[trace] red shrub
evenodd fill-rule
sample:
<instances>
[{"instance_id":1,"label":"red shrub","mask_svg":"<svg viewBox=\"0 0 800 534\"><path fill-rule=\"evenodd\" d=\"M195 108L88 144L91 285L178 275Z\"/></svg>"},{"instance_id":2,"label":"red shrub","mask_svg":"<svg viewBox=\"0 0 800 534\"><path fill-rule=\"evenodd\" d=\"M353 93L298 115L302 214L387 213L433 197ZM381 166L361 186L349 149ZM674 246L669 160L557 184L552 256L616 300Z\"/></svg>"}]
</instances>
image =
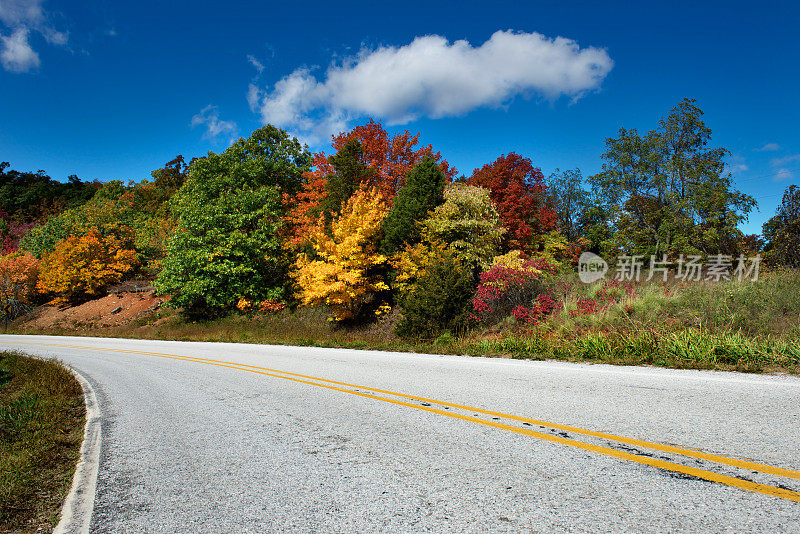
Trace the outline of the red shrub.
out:
<instances>
[{"instance_id":1,"label":"red shrub","mask_svg":"<svg viewBox=\"0 0 800 534\"><path fill-rule=\"evenodd\" d=\"M510 315L522 314L526 317L530 310L538 310L533 312L535 316L546 307L546 301L538 301L545 296L541 277L555 272L555 268L544 259L527 260L520 268L513 268L500 264L496 265L480 275L480 282L472 302L473 312L472 319L487 326L493 324ZM550 297L546 296L548 300L554 302Z\"/></svg>"}]
</instances>

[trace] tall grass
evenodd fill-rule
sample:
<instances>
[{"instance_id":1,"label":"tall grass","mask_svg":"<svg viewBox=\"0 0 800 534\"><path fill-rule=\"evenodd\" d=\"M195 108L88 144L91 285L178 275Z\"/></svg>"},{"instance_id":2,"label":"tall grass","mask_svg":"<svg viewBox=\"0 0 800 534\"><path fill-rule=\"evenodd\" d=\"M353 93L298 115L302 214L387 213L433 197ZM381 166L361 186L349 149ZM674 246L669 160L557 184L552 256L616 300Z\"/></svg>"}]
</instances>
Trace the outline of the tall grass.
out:
<instances>
[{"instance_id":1,"label":"tall grass","mask_svg":"<svg viewBox=\"0 0 800 534\"><path fill-rule=\"evenodd\" d=\"M61 504L69 488L83 438L84 406L82 389L70 372L56 362L39 360L14 353L0 353L0 532L35 532L52 529L57 522Z\"/></svg>"}]
</instances>

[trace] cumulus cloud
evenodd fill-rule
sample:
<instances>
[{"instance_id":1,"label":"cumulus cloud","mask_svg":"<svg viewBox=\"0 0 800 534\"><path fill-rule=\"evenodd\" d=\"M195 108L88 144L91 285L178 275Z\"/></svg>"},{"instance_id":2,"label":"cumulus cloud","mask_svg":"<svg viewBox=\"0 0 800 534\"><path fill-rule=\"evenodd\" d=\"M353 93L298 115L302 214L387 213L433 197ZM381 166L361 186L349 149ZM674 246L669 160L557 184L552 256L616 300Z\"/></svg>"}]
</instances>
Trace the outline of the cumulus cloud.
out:
<instances>
[{"instance_id":1,"label":"cumulus cloud","mask_svg":"<svg viewBox=\"0 0 800 534\"><path fill-rule=\"evenodd\" d=\"M363 49L355 56L330 65L319 80L309 68L300 68L281 79L270 90L252 89L248 94L251 105L260 113L263 122L290 129L306 138L318 138L346 128L348 121L367 116L384 120L391 124L403 124L422 117L437 118L462 115L479 107L499 107L507 104L515 97L542 96L552 100L564 95L577 99L589 91L597 89L614 64L605 50L592 47L582 48L575 41L560 37L552 39L538 33L521 33L510 31L498 31L479 47L464 40L452 42L438 35L418 37L405 46L383 46L376 49Z\"/></svg>"},{"instance_id":2,"label":"cumulus cloud","mask_svg":"<svg viewBox=\"0 0 800 534\"><path fill-rule=\"evenodd\" d=\"M37 23L41 22L44 18L44 13L41 4L41 0L4 0L0 5L0 20L9 26L15 26L24 24Z\"/></svg>"},{"instance_id":3,"label":"cumulus cloud","mask_svg":"<svg viewBox=\"0 0 800 534\"><path fill-rule=\"evenodd\" d=\"M0 35L0 41L2 44L0 51L0 62L7 71L14 72L25 72L38 67L40 63L39 56L31 47L28 41L28 30L24 28L19 28L8 37Z\"/></svg>"},{"instance_id":4,"label":"cumulus cloud","mask_svg":"<svg viewBox=\"0 0 800 534\"><path fill-rule=\"evenodd\" d=\"M68 41L68 33L56 30L48 21L47 13L42 9L42 0L1 0L0 5L0 21L12 31L8 36L0 34L0 61L5 69L11 72L26 72L39 66L40 62L38 54L31 46L29 39L31 31L39 32L50 45L65 46Z\"/></svg>"},{"instance_id":5,"label":"cumulus cloud","mask_svg":"<svg viewBox=\"0 0 800 534\"><path fill-rule=\"evenodd\" d=\"M230 121L220 120L217 106L208 105L201 112L193 116L191 122L191 126L194 127L204 125L205 129L203 136L204 139L215 140L220 136L224 136L230 141L234 140L238 131L237 123Z\"/></svg>"},{"instance_id":6,"label":"cumulus cloud","mask_svg":"<svg viewBox=\"0 0 800 534\"><path fill-rule=\"evenodd\" d=\"M777 151L780 149L780 145L776 143L767 143L757 150L756 148L756 151L763 152L772 152Z\"/></svg>"}]
</instances>

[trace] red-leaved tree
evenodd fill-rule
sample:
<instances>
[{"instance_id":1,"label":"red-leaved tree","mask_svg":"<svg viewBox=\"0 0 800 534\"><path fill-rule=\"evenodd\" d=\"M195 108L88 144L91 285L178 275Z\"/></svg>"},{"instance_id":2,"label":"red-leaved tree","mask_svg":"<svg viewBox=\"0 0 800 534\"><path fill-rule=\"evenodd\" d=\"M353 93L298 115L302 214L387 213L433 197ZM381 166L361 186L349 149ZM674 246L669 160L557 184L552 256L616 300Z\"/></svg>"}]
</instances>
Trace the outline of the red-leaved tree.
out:
<instances>
[{"instance_id":1,"label":"red-leaved tree","mask_svg":"<svg viewBox=\"0 0 800 534\"><path fill-rule=\"evenodd\" d=\"M545 204L545 189L544 178L540 169L533 166L531 160L512 152L501 156L493 162L475 170L466 183L472 185L484 187L490 190L490 196L500 216L500 222L507 230L503 239L502 248L506 251L516 249L530 252L535 237L554 229L556 225L556 213Z\"/></svg>"}]
</instances>

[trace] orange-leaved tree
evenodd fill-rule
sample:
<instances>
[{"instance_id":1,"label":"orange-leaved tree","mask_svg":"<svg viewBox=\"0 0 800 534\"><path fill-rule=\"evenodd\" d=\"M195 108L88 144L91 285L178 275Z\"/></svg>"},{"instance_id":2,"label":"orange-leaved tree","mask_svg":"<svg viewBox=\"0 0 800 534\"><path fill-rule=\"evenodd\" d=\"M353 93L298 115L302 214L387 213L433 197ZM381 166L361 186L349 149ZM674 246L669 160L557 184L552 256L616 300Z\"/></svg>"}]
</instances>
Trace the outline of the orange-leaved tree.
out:
<instances>
[{"instance_id":1,"label":"orange-leaved tree","mask_svg":"<svg viewBox=\"0 0 800 534\"><path fill-rule=\"evenodd\" d=\"M109 285L121 281L124 275L132 270L137 264L136 252L128 247L114 235L104 236L96 229L90 229L84 236L69 236L58 243L53 251L42 255L38 285L39 292L56 294L56 302L73 301L98 294Z\"/></svg>"},{"instance_id":2,"label":"orange-leaved tree","mask_svg":"<svg viewBox=\"0 0 800 534\"><path fill-rule=\"evenodd\" d=\"M366 181L364 185L375 188L390 207L397 192L404 183L407 172L427 156L432 157L449 181L455 176L456 170L434 150L431 145L419 146L419 134L413 135L408 131L390 136L380 123L371 120L365 124L332 137L332 150L338 154L350 141L359 141L361 163L371 171L364 174ZM335 165L335 156L328 156L323 152L314 154L312 170L303 174L303 188L295 195L284 194L284 202L288 208L286 220L290 234L288 242L289 246L297 247L307 242L312 227L316 225L321 204L328 194L327 186L329 177L339 172Z\"/></svg>"},{"instance_id":3,"label":"orange-leaved tree","mask_svg":"<svg viewBox=\"0 0 800 534\"><path fill-rule=\"evenodd\" d=\"M305 254L300 254L296 266L295 278L299 291L299 299L303 305L329 305L335 321L360 320L385 313L389 309L381 297L390 289L385 282L387 258L378 252L378 237L382 221L388 210L387 204L380 193L373 188L362 186L347 202L340 215L330 224L330 233L326 232L324 217L320 216L316 224L311 230L309 236L316 258L311 258Z\"/></svg>"},{"instance_id":4,"label":"orange-leaved tree","mask_svg":"<svg viewBox=\"0 0 800 534\"><path fill-rule=\"evenodd\" d=\"M0 313L4 320L12 319L25 312L35 294L39 268L39 261L29 253L13 252L0 257L0 304L1 308Z\"/></svg>"}]
</instances>

